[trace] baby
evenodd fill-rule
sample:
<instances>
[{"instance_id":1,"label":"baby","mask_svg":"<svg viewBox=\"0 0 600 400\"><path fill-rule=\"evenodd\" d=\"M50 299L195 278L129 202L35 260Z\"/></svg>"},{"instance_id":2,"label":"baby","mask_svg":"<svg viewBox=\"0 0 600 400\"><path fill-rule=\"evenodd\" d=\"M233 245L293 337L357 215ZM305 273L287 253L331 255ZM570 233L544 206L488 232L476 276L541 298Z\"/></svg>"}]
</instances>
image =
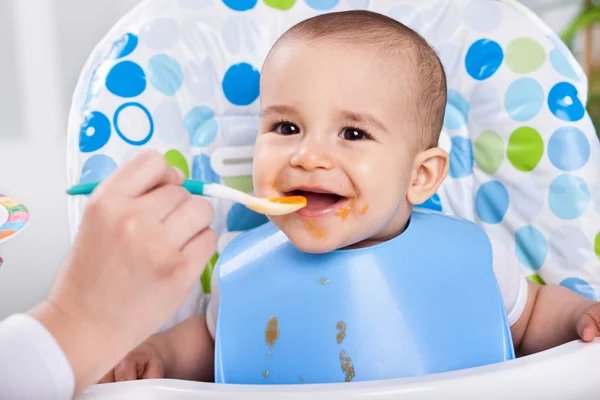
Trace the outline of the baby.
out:
<instances>
[{"instance_id":1,"label":"baby","mask_svg":"<svg viewBox=\"0 0 600 400\"><path fill-rule=\"evenodd\" d=\"M372 246L403 234L414 206L423 203L435 193L447 175L449 156L437 144L443 122L446 100L446 80L442 65L433 50L421 36L395 20L364 10L321 15L298 24L285 33L275 44L263 66L260 91L261 119L254 155L254 185L256 194L262 198L301 194L307 198L307 207L291 215L269 218L298 249L307 253L326 253L334 250ZM589 342L600 333L600 305L557 285L542 286L526 281L517 265L494 264L494 270L504 302L516 355L535 353L580 338ZM206 315L193 316L167 331L153 336L134 350L100 382L107 382L161 377L181 379L211 381L214 376L214 347L219 291L213 278L213 295Z\"/></svg>"}]
</instances>

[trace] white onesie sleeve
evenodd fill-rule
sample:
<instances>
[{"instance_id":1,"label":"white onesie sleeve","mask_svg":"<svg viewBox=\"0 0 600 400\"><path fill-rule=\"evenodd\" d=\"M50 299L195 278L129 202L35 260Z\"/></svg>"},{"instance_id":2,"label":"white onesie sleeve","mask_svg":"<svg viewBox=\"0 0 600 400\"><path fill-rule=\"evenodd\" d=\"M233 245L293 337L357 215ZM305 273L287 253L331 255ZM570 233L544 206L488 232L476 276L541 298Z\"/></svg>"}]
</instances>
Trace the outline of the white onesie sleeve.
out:
<instances>
[{"instance_id":1,"label":"white onesie sleeve","mask_svg":"<svg viewBox=\"0 0 600 400\"><path fill-rule=\"evenodd\" d=\"M64 353L54 338L40 322L27 314L18 314L10 317L0 323L0 398L4 399L43 400L64 400L73 398L75 382L73 371Z\"/></svg>"},{"instance_id":2,"label":"white onesie sleeve","mask_svg":"<svg viewBox=\"0 0 600 400\"><path fill-rule=\"evenodd\" d=\"M217 268L215 268L211 277L211 293L208 304L206 312L207 326L210 334L214 341L216 334L216 328L218 312L219 300L220 292L218 286L218 272Z\"/></svg>"},{"instance_id":3,"label":"white onesie sleeve","mask_svg":"<svg viewBox=\"0 0 600 400\"><path fill-rule=\"evenodd\" d=\"M493 267L503 300L508 318L508 322L510 326L514 325L518 320L522 314L526 304L528 293L528 288L525 275L522 273L521 268L513 254L507 250L505 246L497 241L490 238L493 250ZM209 302L206 314L208 330L213 338L215 338L219 301L219 289L217 285L217 269L212 275L211 286L212 293Z\"/></svg>"},{"instance_id":4,"label":"white onesie sleeve","mask_svg":"<svg viewBox=\"0 0 600 400\"><path fill-rule=\"evenodd\" d=\"M524 310L527 301L528 291L528 286L526 278L515 256L502 243L490 237L493 250L493 267L499 287L504 303L510 326L514 325L520 318Z\"/></svg>"}]
</instances>

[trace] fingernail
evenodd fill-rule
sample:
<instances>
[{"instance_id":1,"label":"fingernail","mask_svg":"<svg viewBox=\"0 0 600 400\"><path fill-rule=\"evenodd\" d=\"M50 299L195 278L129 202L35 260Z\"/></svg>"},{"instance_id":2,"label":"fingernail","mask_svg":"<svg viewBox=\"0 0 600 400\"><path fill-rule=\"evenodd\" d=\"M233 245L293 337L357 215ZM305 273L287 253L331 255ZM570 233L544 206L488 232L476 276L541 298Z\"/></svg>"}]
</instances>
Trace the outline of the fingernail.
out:
<instances>
[{"instance_id":1,"label":"fingernail","mask_svg":"<svg viewBox=\"0 0 600 400\"><path fill-rule=\"evenodd\" d=\"M183 173L179 168L173 167L174 168L178 178L181 181L183 181L185 177Z\"/></svg>"}]
</instances>

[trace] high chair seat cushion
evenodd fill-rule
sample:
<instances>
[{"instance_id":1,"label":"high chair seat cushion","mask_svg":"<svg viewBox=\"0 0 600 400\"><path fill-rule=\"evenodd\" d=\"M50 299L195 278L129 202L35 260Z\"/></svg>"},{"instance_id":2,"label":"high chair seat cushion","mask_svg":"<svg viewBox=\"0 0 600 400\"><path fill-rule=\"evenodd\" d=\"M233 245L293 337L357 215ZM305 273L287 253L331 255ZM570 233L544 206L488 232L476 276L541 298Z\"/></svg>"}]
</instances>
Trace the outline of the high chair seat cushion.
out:
<instances>
[{"instance_id":1,"label":"high chair seat cushion","mask_svg":"<svg viewBox=\"0 0 600 400\"><path fill-rule=\"evenodd\" d=\"M321 13L359 8L380 12L405 23L423 35L438 52L447 73L448 100L440 146L450 153L449 176L437 194L421 206L472 219L507 250L506 262L518 262L530 278L563 285L595 300L600 294L600 145L586 109L587 80L577 62L555 34L527 8L512 0L147 0L131 11L98 44L85 65L74 94L69 123L68 166L69 185L103 179L141 149L156 149L189 177L252 192L251 157L259 116L259 83L261 66L270 47L283 32L301 20ZM222 237L221 249L234 235L265 223L266 218L239 205L213 200L218 214L213 226ZM202 309L210 289L210 275L217 258L216 254L176 320ZM70 225L75 235L86 198L70 198Z\"/></svg>"}]
</instances>

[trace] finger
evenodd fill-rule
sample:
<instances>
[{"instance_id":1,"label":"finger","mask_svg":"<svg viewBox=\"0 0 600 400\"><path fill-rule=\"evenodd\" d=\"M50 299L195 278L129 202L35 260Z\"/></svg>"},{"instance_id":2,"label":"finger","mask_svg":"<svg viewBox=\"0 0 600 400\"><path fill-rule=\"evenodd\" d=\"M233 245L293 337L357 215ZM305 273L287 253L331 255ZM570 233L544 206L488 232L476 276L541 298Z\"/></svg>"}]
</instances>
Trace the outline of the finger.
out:
<instances>
[{"instance_id":1,"label":"finger","mask_svg":"<svg viewBox=\"0 0 600 400\"><path fill-rule=\"evenodd\" d=\"M191 193L180 185L168 184L160 187L142 196L135 201L137 201L136 208L146 211L150 211L153 218L157 221L162 221L192 197Z\"/></svg>"},{"instance_id":2,"label":"finger","mask_svg":"<svg viewBox=\"0 0 600 400\"><path fill-rule=\"evenodd\" d=\"M193 281L200 276L204 269L206 264L215 251L217 244L217 236L214 230L207 228L195 236L186 244L182 250L185 259L189 261L187 265L187 272Z\"/></svg>"},{"instance_id":3,"label":"finger","mask_svg":"<svg viewBox=\"0 0 600 400\"><path fill-rule=\"evenodd\" d=\"M99 384L115 382L114 369L113 367L98 383L100 383Z\"/></svg>"},{"instance_id":4,"label":"finger","mask_svg":"<svg viewBox=\"0 0 600 400\"><path fill-rule=\"evenodd\" d=\"M164 378L164 366L161 360L156 358L151 358L146 365L144 370L141 376L142 379L159 379Z\"/></svg>"},{"instance_id":5,"label":"finger","mask_svg":"<svg viewBox=\"0 0 600 400\"><path fill-rule=\"evenodd\" d=\"M587 342L592 341L599 333L598 327L594 319L590 315L586 313L579 320L576 326L577 332L581 339Z\"/></svg>"},{"instance_id":6,"label":"finger","mask_svg":"<svg viewBox=\"0 0 600 400\"><path fill-rule=\"evenodd\" d=\"M137 361L131 358L127 358L122 361L115 367L114 372L115 382L135 380L137 379Z\"/></svg>"},{"instance_id":7,"label":"finger","mask_svg":"<svg viewBox=\"0 0 600 400\"><path fill-rule=\"evenodd\" d=\"M115 194L120 194L129 197L137 197L163 184L182 184L183 180L183 174L175 168L169 165L165 158L159 153L155 151L144 151L123 165L102 184L98 188L98 192L109 192Z\"/></svg>"},{"instance_id":8,"label":"finger","mask_svg":"<svg viewBox=\"0 0 600 400\"><path fill-rule=\"evenodd\" d=\"M191 196L188 200L175 210L164 220L164 224L169 240L177 246L181 248L200 232L207 228L213 220L214 214L214 209L211 203L207 200L198 196Z\"/></svg>"}]
</instances>

